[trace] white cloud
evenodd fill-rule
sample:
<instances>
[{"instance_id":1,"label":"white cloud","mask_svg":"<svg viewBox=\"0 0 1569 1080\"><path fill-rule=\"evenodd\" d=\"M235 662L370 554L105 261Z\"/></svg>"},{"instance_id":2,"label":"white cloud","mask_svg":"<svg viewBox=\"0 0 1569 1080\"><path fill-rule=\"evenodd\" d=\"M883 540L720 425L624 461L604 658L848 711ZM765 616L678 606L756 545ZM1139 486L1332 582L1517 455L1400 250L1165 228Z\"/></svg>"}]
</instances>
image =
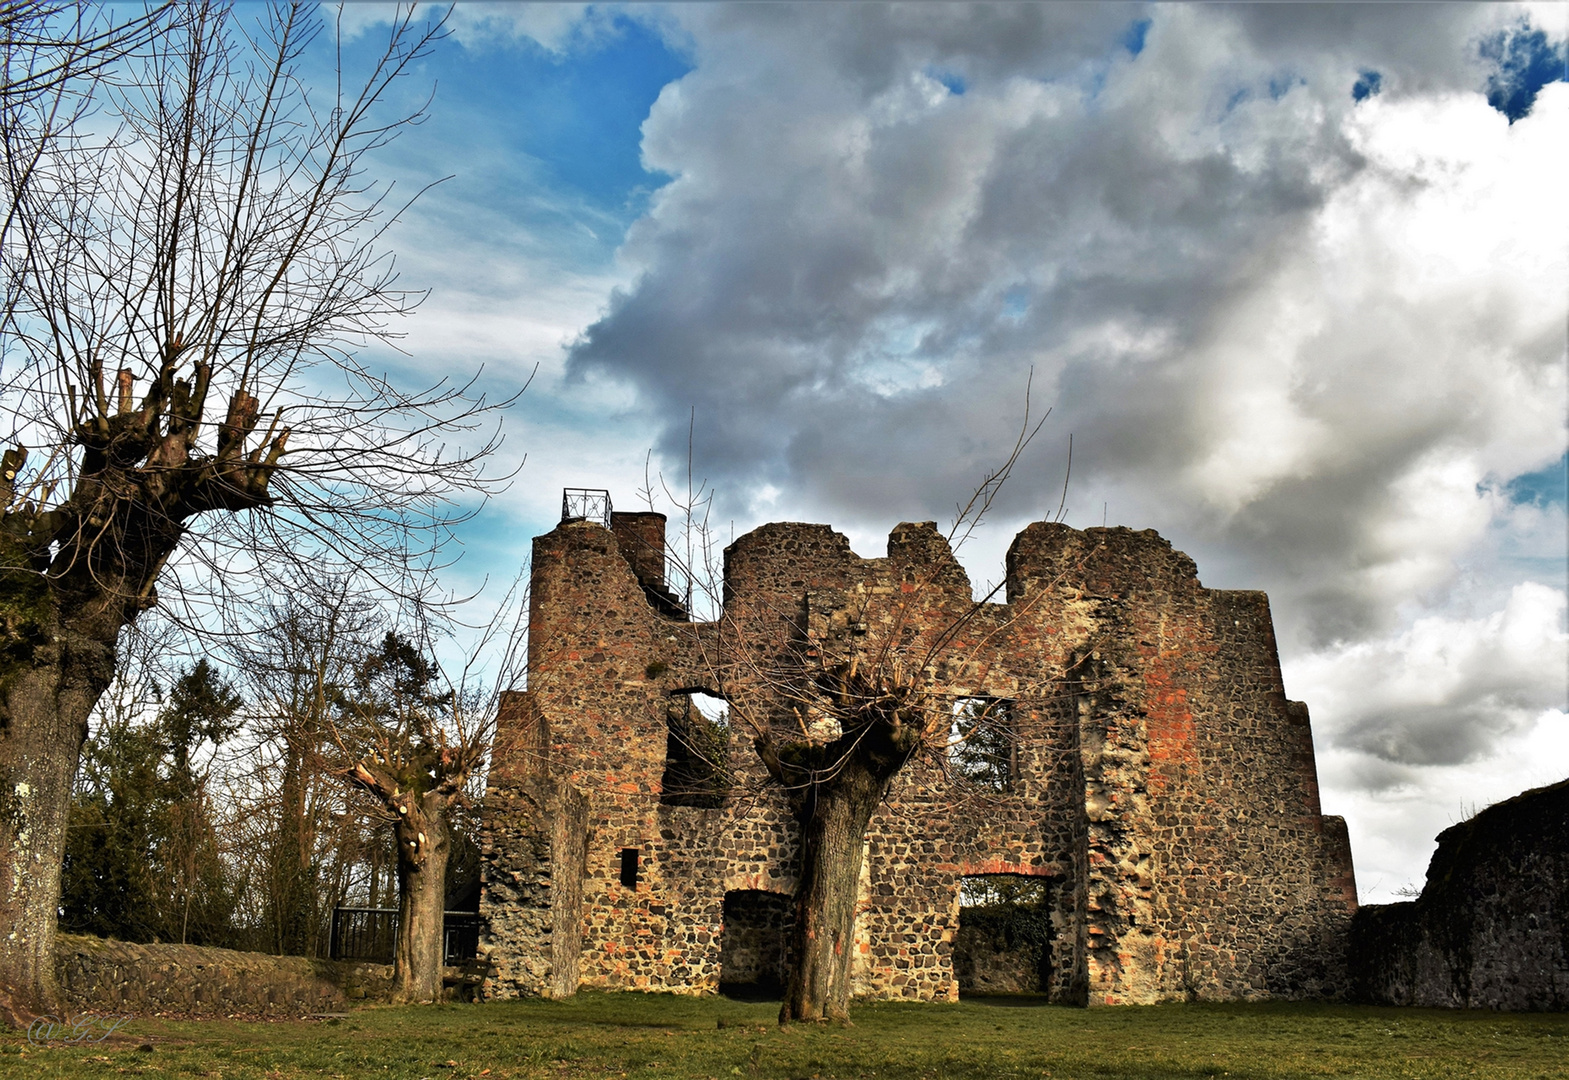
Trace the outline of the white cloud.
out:
<instances>
[{"instance_id":1,"label":"white cloud","mask_svg":"<svg viewBox=\"0 0 1569 1080\"><path fill-rule=\"evenodd\" d=\"M559 54L576 47L593 46L614 32L613 23L621 5L557 2L529 3L486 3L469 2L452 5L445 25L454 39L468 49L482 49L495 44L513 45L527 40L545 51ZM402 6L395 3L355 2L332 5L329 14L342 29L345 40L354 40L372 30L390 25Z\"/></svg>"},{"instance_id":2,"label":"white cloud","mask_svg":"<svg viewBox=\"0 0 1569 1080\"><path fill-rule=\"evenodd\" d=\"M467 48L476 49L497 41L508 43L530 40L550 52L562 52L578 38L592 36L604 21L603 9L587 3L465 3L454 6L449 24L457 40Z\"/></svg>"},{"instance_id":3,"label":"white cloud","mask_svg":"<svg viewBox=\"0 0 1569 1080\"><path fill-rule=\"evenodd\" d=\"M890 25L857 12L791 20L781 13L699 12L692 20L698 68L663 94L643 130L646 162L675 176L621 253L637 283L590 332L574 363L628 379L673 420L698 406L701 449L735 489L771 483L794 499L887 518L942 511L1003 451L1028 366L1035 365L1063 427L1078 434L1080 489L1123 488L1125 509L1203 546L1262 546L1254 571L1301 597L1319 638L1352 632L1443 579L1452 560L1487 529L1474 484L1544 458L1562 442L1563 203L1551 189L1566 115L1564 87L1546 88L1533 115L1511 126L1477 94L1449 87L1477 75L1472 38L1492 16L1461 19L1440 91L1350 100L1358 68L1335 54L1256 48L1256 26L1230 9L1161 7L1137 61L1115 45L1128 11L1033 54L1011 53L973 33L960 56L926 11ZM936 93L926 72L942 66L971 73L965 94ZM1034 503L1056 484L1055 468L1019 485ZM1089 68L1104 78L1093 95L1078 73Z\"/></svg>"},{"instance_id":4,"label":"white cloud","mask_svg":"<svg viewBox=\"0 0 1569 1080\"><path fill-rule=\"evenodd\" d=\"M1515 585L1504 608L1473 619L1428 614L1400 633L1300 656L1284 665L1288 690L1311 703L1325 803L1349 819L1361 895L1366 902L1388 902L1400 888L1420 886L1436 833L1481 808L1526 789L1569 778L1569 635L1564 631L1565 592L1533 582Z\"/></svg>"},{"instance_id":5,"label":"white cloud","mask_svg":"<svg viewBox=\"0 0 1569 1080\"><path fill-rule=\"evenodd\" d=\"M1315 711L1318 740L1324 745L1350 750L1397 765L1462 765L1488 755L1501 735L1526 729L1546 708L1565 704L1569 688L1569 638L1562 627L1565 599L1563 591L1530 581L1515 586L1504 609L1470 620L1427 614L1398 634L1346 644L1298 658L1287 667L1292 693L1305 695Z\"/></svg>"},{"instance_id":6,"label":"white cloud","mask_svg":"<svg viewBox=\"0 0 1569 1080\"><path fill-rule=\"evenodd\" d=\"M1561 590L1562 542L1563 507L1520 507L1502 493L1508 479L1558 460L1565 445L1569 206L1557 190L1569 159L1569 84L1549 84L1515 124L1487 104L1481 42L1526 14L1505 5L1442 5L1417 20L1394 6L758 6L680 8L696 67L661 95L642 131L645 162L674 176L620 251L628 285L574 350L569 368L633 386L669 460L684 458L687 410L697 407L697 454L742 529L766 516L831 521L871 555L897 519L946 518L1013 441L1028 371L1054 418L1000 506L997 525L966 559L976 580L995 579L1010 526L1056 510L1067 432L1075 433L1070 523L1156 527L1196 557L1207 584L1269 589L1293 692L1313 706L1330 811L1350 807L1359 845L1404 805L1403 837L1433 834L1468 769L1492 798L1503 797L1528 748L1555 746L1565 696ZM1152 20L1137 58L1119 44L1135 18ZM1382 91L1355 102L1351 86L1373 70Z\"/></svg>"}]
</instances>

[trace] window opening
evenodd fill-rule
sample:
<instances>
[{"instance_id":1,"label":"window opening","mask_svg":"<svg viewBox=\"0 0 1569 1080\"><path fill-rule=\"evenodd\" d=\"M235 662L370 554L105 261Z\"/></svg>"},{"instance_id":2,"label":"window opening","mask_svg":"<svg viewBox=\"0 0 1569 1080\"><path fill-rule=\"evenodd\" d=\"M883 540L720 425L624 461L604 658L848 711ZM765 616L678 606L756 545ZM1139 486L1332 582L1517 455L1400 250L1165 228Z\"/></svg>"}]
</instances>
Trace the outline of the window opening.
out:
<instances>
[{"instance_id":1,"label":"window opening","mask_svg":"<svg viewBox=\"0 0 1569 1080\"><path fill-rule=\"evenodd\" d=\"M959 891L959 929L954 941L953 966L961 995L1013 994L1042 994L1050 990L1053 935L1051 916L1053 878L1003 874L961 877Z\"/></svg>"},{"instance_id":2,"label":"window opening","mask_svg":"<svg viewBox=\"0 0 1569 1080\"><path fill-rule=\"evenodd\" d=\"M636 890L639 879L639 861L640 851L636 848L623 848L620 852L620 883L626 888Z\"/></svg>"},{"instance_id":3,"label":"window opening","mask_svg":"<svg viewBox=\"0 0 1569 1080\"><path fill-rule=\"evenodd\" d=\"M1007 700L983 697L961 697L954 701L948 755L949 767L956 778L991 791L1006 792L1012 790L1017 771L1017 741L1012 703Z\"/></svg>"},{"instance_id":4,"label":"window opening","mask_svg":"<svg viewBox=\"0 0 1569 1080\"><path fill-rule=\"evenodd\" d=\"M731 735L728 703L719 696L699 690L682 690L671 694L666 703L667 753L660 800L668 805L716 808L723 805L728 791L727 759Z\"/></svg>"}]
</instances>

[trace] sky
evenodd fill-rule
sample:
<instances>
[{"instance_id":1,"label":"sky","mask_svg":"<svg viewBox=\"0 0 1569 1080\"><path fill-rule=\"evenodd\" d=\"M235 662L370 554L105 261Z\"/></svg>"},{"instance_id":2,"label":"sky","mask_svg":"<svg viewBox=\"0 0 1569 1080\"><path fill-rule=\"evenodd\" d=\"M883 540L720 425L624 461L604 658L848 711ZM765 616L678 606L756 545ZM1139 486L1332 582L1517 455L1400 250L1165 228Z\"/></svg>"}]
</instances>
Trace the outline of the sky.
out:
<instances>
[{"instance_id":1,"label":"sky","mask_svg":"<svg viewBox=\"0 0 1569 1080\"><path fill-rule=\"evenodd\" d=\"M386 363L401 379L475 371L502 395L538 374L506 417L498 469L520 471L463 531L453 588L512 579L533 537L555 525L563 486L603 488L631 508L649 476L707 483L722 540L773 519L830 522L866 557L879 556L896 522L951 517L1012 446L1025 416L1050 413L981 531L959 554L977 583L998 581L1007 542L1029 520L1153 528L1195 559L1205 586L1269 591L1288 695L1311 707L1324 810L1348 818L1362 901L1385 902L1420 886L1436 833L1498 799L1569 776L1569 542L1566 527L1566 418L1569 414L1568 4L668 4L457 6L446 39L399 92L411 103L435 87L427 120L380 154L373 169L405 190L439 179L389 235L405 283L431 291ZM342 20L351 59L373 45L388 9L349 4Z\"/></svg>"}]
</instances>

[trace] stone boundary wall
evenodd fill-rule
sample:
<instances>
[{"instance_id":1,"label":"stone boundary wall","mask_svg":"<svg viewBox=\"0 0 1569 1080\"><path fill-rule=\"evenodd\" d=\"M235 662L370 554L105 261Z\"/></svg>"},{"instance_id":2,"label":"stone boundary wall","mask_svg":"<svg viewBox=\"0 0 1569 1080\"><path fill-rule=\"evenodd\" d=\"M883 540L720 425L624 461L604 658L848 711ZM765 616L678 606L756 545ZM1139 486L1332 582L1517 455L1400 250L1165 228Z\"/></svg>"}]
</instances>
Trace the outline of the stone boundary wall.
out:
<instances>
[{"instance_id":1,"label":"stone boundary wall","mask_svg":"<svg viewBox=\"0 0 1569 1080\"><path fill-rule=\"evenodd\" d=\"M1568 780L1508 799L1441 833L1418 900L1362 908L1353 919L1351 934L1355 997L1368 1003L1529 1011L1569 1011L1569 784Z\"/></svg>"},{"instance_id":2,"label":"stone boundary wall","mask_svg":"<svg viewBox=\"0 0 1569 1080\"><path fill-rule=\"evenodd\" d=\"M111 939L62 934L57 937L56 970L64 998L73 1011L210 1016L293 1017L344 1010L357 1000L386 998L391 980L390 965L311 959L188 945L130 943Z\"/></svg>"}]
</instances>

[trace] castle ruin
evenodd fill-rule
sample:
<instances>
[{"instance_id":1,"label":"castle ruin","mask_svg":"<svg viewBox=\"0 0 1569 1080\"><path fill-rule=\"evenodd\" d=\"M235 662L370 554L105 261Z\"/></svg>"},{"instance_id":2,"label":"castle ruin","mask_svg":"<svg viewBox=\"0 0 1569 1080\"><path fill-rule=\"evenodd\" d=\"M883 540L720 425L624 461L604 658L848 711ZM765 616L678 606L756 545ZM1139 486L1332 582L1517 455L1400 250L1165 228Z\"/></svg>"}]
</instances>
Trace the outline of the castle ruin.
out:
<instances>
[{"instance_id":1,"label":"castle ruin","mask_svg":"<svg viewBox=\"0 0 1569 1080\"><path fill-rule=\"evenodd\" d=\"M1307 707L1285 697L1267 597L1262 592L1204 589L1192 561L1152 531L1032 523L1008 549L1003 602L975 605L969 579L932 523L899 524L882 559L857 557L844 536L821 524L769 524L739 538L724 551L724 616L695 622L666 584L665 519L656 513L609 513L599 519L572 516L533 543L529 688L504 696L484 810L482 903L494 996L569 996L580 987L700 993L779 980L794 886L795 821L781 792L768 787L749 740L693 705L704 691L776 723L806 722L771 702L764 666L880 634L904 646L947 633L924 674L932 693L952 702L957 732L977 704L1006 719L1008 738L965 762L920 757L897 774L867 834L853 954L854 994L869 999L956 1000L961 990L1039 990L1059 1003L1105 1005L1167 1001L1342 997L1347 989L1346 936L1357 901L1345 822L1322 815ZM976 896L1027 904L1037 916L1029 943L980 920Z\"/></svg>"}]
</instances>

